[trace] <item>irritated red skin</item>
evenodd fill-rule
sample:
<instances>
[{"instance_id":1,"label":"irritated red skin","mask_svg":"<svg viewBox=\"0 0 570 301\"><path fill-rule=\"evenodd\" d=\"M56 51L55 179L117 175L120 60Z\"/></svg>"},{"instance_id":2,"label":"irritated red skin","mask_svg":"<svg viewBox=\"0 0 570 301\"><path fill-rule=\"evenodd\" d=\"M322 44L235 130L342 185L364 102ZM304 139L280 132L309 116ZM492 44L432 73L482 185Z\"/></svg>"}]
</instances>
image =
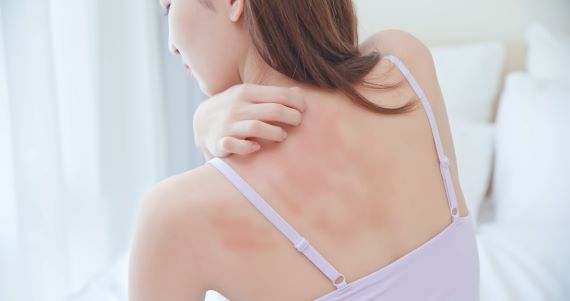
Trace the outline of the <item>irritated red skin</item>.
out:
<instances>
[{"instance_id":1,"label":"irritated red skin","mask_svg":"<svg viewBox=\"0 0 570 301\"><path fill-rule=\"evenodd\" d=\"M257 225L249 219L235 216L228 212L228 208L220 208L215 216L212 217L210 221L212 226L216 229L221 236L222 249L240 253L255 253L262 252L274 249L277 244L269 238L268 228Z\"/></svg>"},{"instance_id":2,"label":"irritated red skin","mask_svg":"<svg viewBox=\"0 0 570 301\"><path fill-rule=\"evenodd\" d=\"M259 152L248 156L232 156L225 159L269 204L291 224L295 220L308 221L309 226L339 242L348 242L355 237L361 227L365 227L381 222L378 213L372 214L362 202L353 202L355 198L362 199L367 197L365 191L357 188L368 186L359 180L363 171L371 176L376 176L377 167L370 164L368 159L362 155L362 149L351 141L357 141L369 134L355 132L346 123L347 118L340 115L346 113L330 108L326 111L316 108L322 111L305 112L303 124L296 128L287 129L290 135L285 142L280 143L255 140L263 146ZM276 244L263 239L258 227L268 229L266 220L263 225L256 226L245 217L238 217L229 212L219 212L212 220L213 227L221 234L224 248L229 251L242 252L261 252L270 250ZM360 175L356 177L356 166ZM278 231L272 227L268 227L273 231Z\"/></svg>"}]
</instances>

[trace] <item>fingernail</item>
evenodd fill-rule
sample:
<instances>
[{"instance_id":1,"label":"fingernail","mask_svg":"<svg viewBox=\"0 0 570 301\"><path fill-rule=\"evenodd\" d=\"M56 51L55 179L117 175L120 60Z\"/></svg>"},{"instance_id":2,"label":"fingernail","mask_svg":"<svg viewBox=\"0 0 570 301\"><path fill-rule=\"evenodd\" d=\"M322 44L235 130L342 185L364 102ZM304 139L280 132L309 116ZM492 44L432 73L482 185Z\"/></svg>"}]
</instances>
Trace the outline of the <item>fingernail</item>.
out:
<instances>
[{"instance_id":1,"label":"fingernail","mask_svg":"<svg viewBox=\"0 0 570 301\"><path fill-rule=\"evenodd\" d=\"M260 149L260 145L258 144L253 144L252 146L252 150L254 150L255 151Z\"/></svg>"},{"instance_id":2,"label":"fingernail","mask_svg":"<svg viewBox=\"0 0 570 301\"><path fill-rule=\"evenodd\" d=\"M285 140L287 136L287 132L283 132L282 135L282 140Z\"/></svg>"}]
</instances>

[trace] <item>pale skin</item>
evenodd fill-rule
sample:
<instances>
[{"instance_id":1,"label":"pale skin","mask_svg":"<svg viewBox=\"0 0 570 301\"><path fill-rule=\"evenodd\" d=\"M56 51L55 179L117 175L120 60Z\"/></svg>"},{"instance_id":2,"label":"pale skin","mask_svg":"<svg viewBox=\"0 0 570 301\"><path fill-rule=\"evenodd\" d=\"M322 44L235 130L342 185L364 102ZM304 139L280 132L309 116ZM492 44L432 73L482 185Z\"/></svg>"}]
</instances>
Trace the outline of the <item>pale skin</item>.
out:
<instances>
[{"instance_id":1,"label":"pale skin","mask_svg":"<svg viewBox=\"0 0 570 301\"><path fill-rule=\"evenodd\" d=\"M208 160L214 157L225 157L233 154L240 155L246 155L259 150L261 146L248 138L257 138L269 141L280 142L286 140L287 132L279 124L294 126L300 125L302 121L302 115L307 106L300 88L296 87L292 88L249 84L242 84L233 87L201 103L194 115L194 136L196 145L203 153L204 157Z\"/></svg>"},{"instance_id":2,"label":"pale skin","mask_svg":"<svg viewBox=\"0 0 570 301\"><path fill-rule=\"evenodd\" d=\"M228 148L216 148L222 137L233 137L236 146L242 141L241 154L228 156L224 159L278 212L351 282L392 263L443 230L451 221L445 193L427 117L421 106L407 114L391 116L376 114L357 106L340 93L295 82L267 67L255 55L242 22L243 1L213 1L217 13L209 15L192 0L180 0L171 7L169 23L172 50L188 63L206 95L218 95L231 86L243 83L259 83L279 87L300 87L291 93L304 101L291 101L277 113L256 113L260 120L281 120L282 125L252 132L252 128L243 127L239 135L223 129L205 139L201 149L211 152L232 153ZM203 300L206 290L216 290L232 300L310 300L333 291L335 286L301 254L212 166L204 165L160 182L145 196L141 207L129 265L129 300ZM398 56L407 66L425 92L434 112L446 154L449 158L461 216L468 214L458 178L455 155L446 112L429 50L419 40L402 31L388 30L376 34L359 45L363 54L373 50ZM176 26L187 28L213 28L208 37L210 46L220 42L215 37L231 36L238 44L236 53L226 57L222 67L215 52L189 45L182 36L187 34L202 39L200 29L186 33ZM399 106L415 95L408 84L395 90L387 91L358 88L369 99L383 106ZM399 81L403 75L384 58L366 78L376 83ZM212 118L229 126L247 120L244 112L256 105L243 101L232 109L243 113ZM262 149L248 153L246 149L251 142L259 143ZM284 130L289 135L282 143L275 137ZM201 57L196 63L190 62L191 57ZM165 0L160 3L166 7L170 2ZM193 11L198 15L186 19ZM208 62L216 66L206 68ZM193 20L186 24L180 20Z\"/></svg>"}]
</instances>

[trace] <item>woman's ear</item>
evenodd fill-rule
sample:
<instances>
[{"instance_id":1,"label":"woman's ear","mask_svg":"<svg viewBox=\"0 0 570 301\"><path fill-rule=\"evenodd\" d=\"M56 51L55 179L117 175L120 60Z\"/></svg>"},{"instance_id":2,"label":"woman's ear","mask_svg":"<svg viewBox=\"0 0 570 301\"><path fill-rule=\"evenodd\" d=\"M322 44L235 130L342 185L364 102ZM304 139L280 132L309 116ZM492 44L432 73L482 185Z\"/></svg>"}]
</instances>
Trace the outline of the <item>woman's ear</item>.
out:
<instances>
[{"instance_id":1,"label":"woman's ear","mask_svg":"<svg viewBox=\"0 0 570 301\"><path fill-rule=\"evenodd\" d=\"M238 22L241 17L243 13L244 7L244 1L246 0L230 0L231 7L230 12L230 20L233 22Z\"/></svg>"}]
</instances>

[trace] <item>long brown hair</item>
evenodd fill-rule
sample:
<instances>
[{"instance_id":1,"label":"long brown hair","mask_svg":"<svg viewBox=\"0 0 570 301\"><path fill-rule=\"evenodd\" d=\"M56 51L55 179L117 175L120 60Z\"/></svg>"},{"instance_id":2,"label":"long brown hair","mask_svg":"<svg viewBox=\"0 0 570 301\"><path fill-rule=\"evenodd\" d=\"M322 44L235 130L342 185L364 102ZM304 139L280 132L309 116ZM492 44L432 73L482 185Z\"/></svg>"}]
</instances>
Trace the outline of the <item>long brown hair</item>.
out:
<instances>
[{"instance_id":1,"label":"long brown hair","mask_svg":"<svg viewBox=\"0 0 570 301\"><path fill-rule=\"evenodd\" d=\"M380 53L376 51L366 55L360 53L358 46L357 19L352 0L246 0L244 10L245 17L253 43L260 55L268 65L283 74L297 81L315 85L319 87L338 89L357 104L378 113L391 114L405 113L413 109L414 103L410 101L399 108L388 108L379 106L365 98L354 88L353 84L362 84L368 87L383 89L395 86L381 85L368 82L363 79L375 66L380 60Z\"/></svg>"}]
</instances>

